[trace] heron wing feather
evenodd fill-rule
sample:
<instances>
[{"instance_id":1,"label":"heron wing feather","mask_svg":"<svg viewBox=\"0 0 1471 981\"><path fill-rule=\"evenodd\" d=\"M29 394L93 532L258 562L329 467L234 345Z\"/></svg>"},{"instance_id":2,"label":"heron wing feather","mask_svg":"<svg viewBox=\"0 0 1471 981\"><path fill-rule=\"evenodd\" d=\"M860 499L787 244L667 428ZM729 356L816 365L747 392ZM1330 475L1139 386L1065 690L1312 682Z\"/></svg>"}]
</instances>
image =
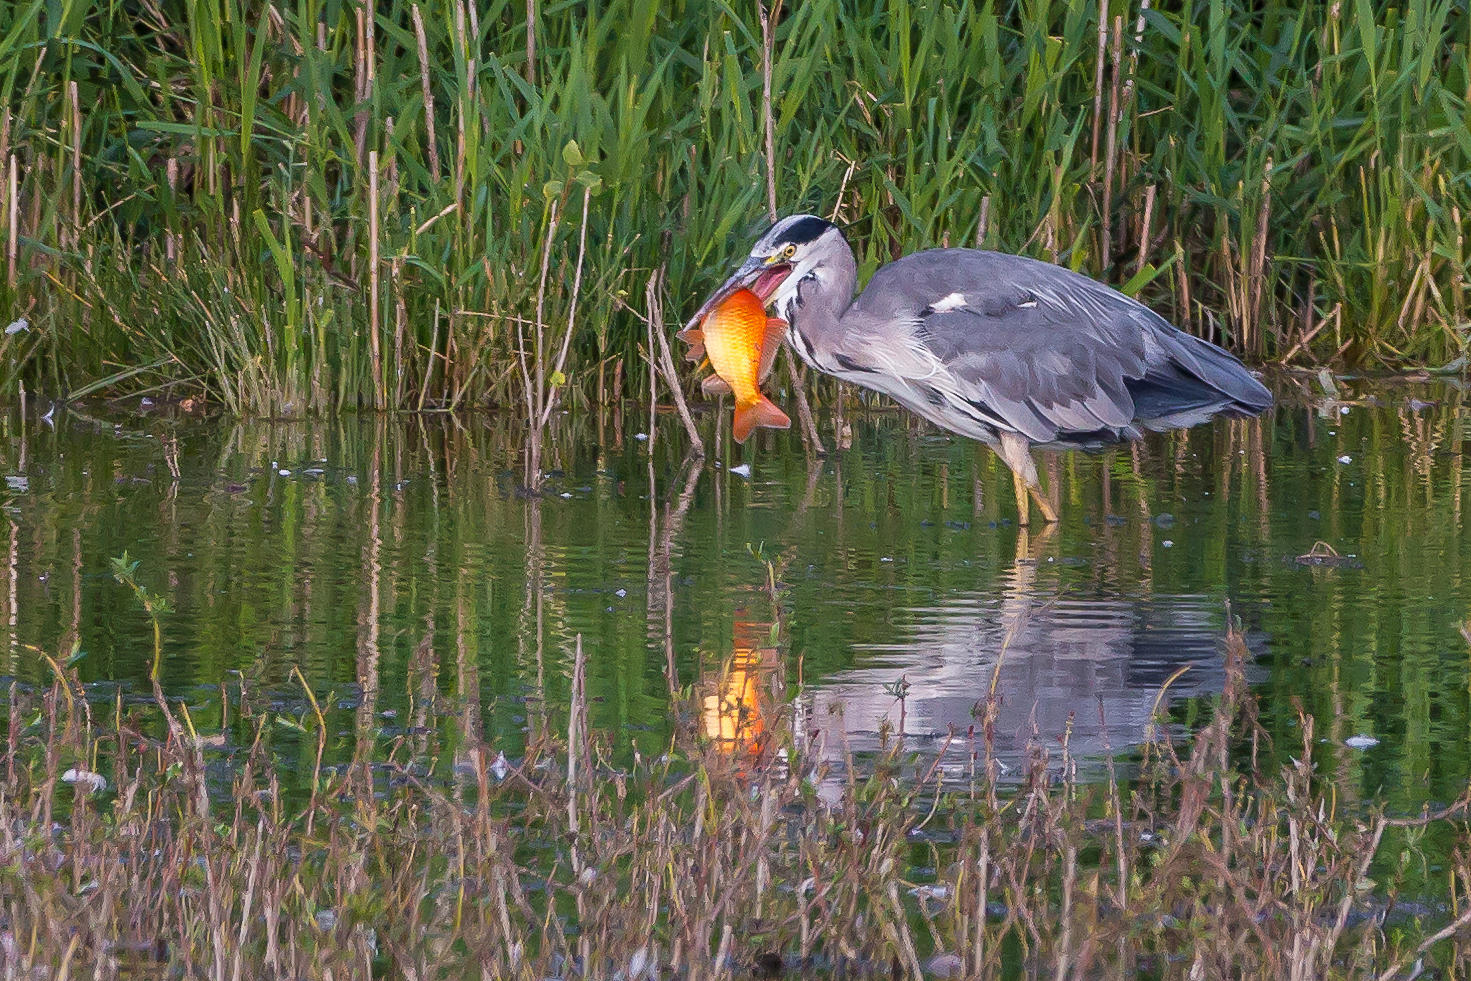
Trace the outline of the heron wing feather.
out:
<instances>
[{"instance_id":1,"label":"heron wing feather","mask_svg":"<svg viewBox=\"0 0 1471 981\"><path fill-rule=\"evenodd\" d=\"M960 248L916 253L881 268L843 320L865 328L871 343L878 335L910 332L912 356L904 360L911 385L941 390L951 405L970 403L1032 441L1047 442L1066 434L1124 431L1133 423L1231 407L1258 410L1270 404L1270 395L1231 354L1176 329L1140 303L1071 270L1023 257Z\"/></svg>"}]
</instances>

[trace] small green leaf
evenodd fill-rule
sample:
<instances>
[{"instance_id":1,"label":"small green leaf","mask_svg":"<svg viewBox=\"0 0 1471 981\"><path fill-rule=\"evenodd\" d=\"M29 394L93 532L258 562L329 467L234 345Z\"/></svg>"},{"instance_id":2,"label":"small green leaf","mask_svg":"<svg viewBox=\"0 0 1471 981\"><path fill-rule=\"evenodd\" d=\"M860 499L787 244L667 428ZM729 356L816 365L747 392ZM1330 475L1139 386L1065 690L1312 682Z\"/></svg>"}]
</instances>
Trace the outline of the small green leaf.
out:
<instances>
[{"instance_id":1,"label":"small green leaf","mask_svg":"<svg viewBox=\"0 0 1471 981\"><path fill-rule=\"evenodd\" d=\"M572 140L565 145L562 154L564 162L570 167L578 167L584 163L584 158L576 141Z\"/></svg>"},{"instance_id":2,"label":"small green leaf","mask_svg":"<svg viewBox=\"0 0 1471 981\"><path fill-rule=\"evenodd\" d=\"M562 371L554 370L549 377L550 386L557 387L566 383L566 377Z\"/></svg>"},{"instance_id":3,"label":"small green leaf","mask_svg":"<svg viewBox=\"0 0 1471 981\"><path fill-rule=\"evenodd\" d=\"M73 647L65 662L65 667L71 667L85 659L88 653L80 648L80 641L73 641Z\"/></svg>"},{"instance_id":4,"label":"small green leaf","mask_svg":"<svg viewBox=\"0 0 1471 981\"><path fill-rule=\"evenodd\" d=\"M544 186L543 191L545 199L550 200L559 196L562 192L564 188L564 182L559 180L553 180L547 182Z\"/></svg>"},{"instance_id":5,"label":"small green leaf","mask_svg":"<svg viewBox=\"0 0 1471 981\"><path fill-rule=\"evenodd\" d=\"M602 178L597 174L591 171L582 171L576 175L576 181L588 189L591 193L596 194L602 189L603 185Z\"/></svg>"}]
</instances>

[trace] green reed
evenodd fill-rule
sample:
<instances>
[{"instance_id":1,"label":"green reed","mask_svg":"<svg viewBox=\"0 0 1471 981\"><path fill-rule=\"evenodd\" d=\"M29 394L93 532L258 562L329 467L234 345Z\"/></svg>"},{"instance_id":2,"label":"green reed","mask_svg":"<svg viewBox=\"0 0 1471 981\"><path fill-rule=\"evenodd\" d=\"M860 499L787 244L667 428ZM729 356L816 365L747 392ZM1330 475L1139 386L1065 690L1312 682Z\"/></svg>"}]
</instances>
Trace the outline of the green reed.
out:
<instances>
[{"instance_id":1,"label":"green reed","mask_svg":"<svg viewBox=\"0 0 1471 981\"><path fill-rule=\"evenodd\" d=\"M773 34L771 102L762 98L763 37L756 5L621 0L576 7L385 0L368 8L326 0L166 0L146 5L23 2L0 13L0 249L0 322L27 318L30 330L0 336L0 395L155 389L210 396L238 412L284 414L347 407L412 408L509 403L540 417L551 404L587 404L646 389L644 289L661 268L670 322L689 312L765 222L768 175L781 211L816 210L846 222L865 270L921 246L975 244L1044 256L1138 292L1170 318L1255 359L1397 365L1449 362L1466 351L1467 214L1471 214L1471 139L1465 126L1471 20L1452 0L1417 0L1382 11L1370 3L1191 2L1170 11L1119 3L787 4Z\"/></svg>"}]
</instances>

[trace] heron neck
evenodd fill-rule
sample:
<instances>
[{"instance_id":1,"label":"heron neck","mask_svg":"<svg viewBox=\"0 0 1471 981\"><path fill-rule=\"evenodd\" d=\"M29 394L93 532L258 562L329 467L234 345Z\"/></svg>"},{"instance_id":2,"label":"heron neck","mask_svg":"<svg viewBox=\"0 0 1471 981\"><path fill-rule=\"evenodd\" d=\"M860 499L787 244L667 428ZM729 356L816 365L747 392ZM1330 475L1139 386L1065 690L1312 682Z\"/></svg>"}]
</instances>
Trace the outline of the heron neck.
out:
<instances>
[{"instance_id":1,"label":"heron neck","mask_svg":"<svg viewBox=\"0 0 1471 981\"><path fill-rule=\"evenodd\" d=\"M804 333L822 336L827 329L835 326L852 304L856 282L856 261L851 248L844 246L825 261L817 278L799 289L801 326Z\"/></svg>"}]
</instances>

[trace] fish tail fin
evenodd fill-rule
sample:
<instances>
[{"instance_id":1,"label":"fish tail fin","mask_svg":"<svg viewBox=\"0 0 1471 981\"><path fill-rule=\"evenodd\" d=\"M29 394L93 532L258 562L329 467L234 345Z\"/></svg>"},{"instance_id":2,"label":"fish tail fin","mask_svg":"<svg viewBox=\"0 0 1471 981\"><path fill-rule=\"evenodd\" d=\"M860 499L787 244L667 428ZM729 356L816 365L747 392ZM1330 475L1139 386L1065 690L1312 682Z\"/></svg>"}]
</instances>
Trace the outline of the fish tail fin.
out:
<instances>
[{"instance_id":1,"label":"fish tail fin","mask_svg":"<svg viewBox=\"0 0 1471 981\"><path fill-rule=\"evenodd\" d=\"M790 427L790 419L784 412L762 394L757 400L747 405L738 405L735 410L733 425L733 437L739 443L744 443L755 427L786 429Z\"/></svg>"}]
</instances>

